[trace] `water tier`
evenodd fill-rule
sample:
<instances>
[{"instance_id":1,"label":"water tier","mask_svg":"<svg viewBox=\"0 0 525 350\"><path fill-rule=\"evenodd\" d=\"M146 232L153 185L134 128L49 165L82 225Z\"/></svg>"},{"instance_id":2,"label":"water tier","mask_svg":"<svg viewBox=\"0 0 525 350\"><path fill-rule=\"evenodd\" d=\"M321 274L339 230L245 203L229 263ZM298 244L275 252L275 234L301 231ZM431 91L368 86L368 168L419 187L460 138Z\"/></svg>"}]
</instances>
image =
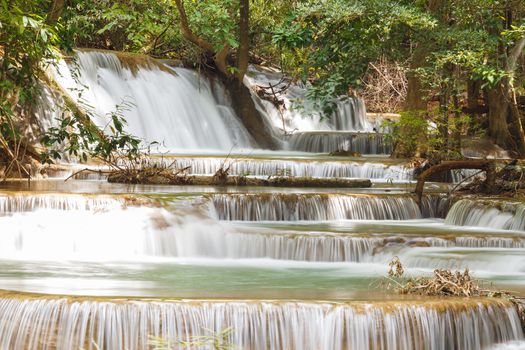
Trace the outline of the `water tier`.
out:
<instances>
[{"instance_id":1,"label":"water tier","mask_svg":"<svg viewBox=\"0 0 525 350\"><path fill-rule=\"evenodd\" d=\"M311 194L217 194L211 196L212 209L216 212L217 217L221 220L267 221L322 220L404 220L417 219L423 217L438 217L441 209L439 196L423 197L423 213L412 196L371 196L367 195Z\"/></svg>"},{"instance_id":2,"label":"water tier","mask_svg":"<svg viewBox=\"0 0 525 350\"><path fill-rule=\"evenodd\" d=\"M519 231L525 231L525 205L520 203L516 203L501 201L486 200L486 201L464 199L455 203L450 210L445 222L452 225L467 226L475 226L499 229Z\"/></svg>"},{"instance_id":3,"label":"water tier","mask_svg":"<svg viewBox=\"0 0 525 350\"><path fill-rule=\"evenodd\" d=\"M386 138L384 134L372 133L338 132L303 132L301 133L294 133L290 138L288 146L290 150L307 152L322 153L328 153L338 151L348 151L366 155L375 154L391 154L393 150L393 144Z\"/></svg>"},{"instance_id":4,"label":"water tier","mask_svg":"<svg viewBox=\"0 0 525 350\"><path fill-rule=\"evenodd\" d=\"M182 301L178 302L162 301L71 301L66 299L2 298L0 302L0 348L17 350L36 349L147 349L152 340L160 338L172 346L190 347L205 336L216 335L220 344L242 349L332 349L482 349L500 342L522 339L523 335L515 308L505 302L494 300L488 301L462 300L386 303L352 303L348 304L328 303L253 301Z\"/></svg>"},{"instance_id":5,"label":"water tier","mask_svg":"<svg viewBox=\"0 0 525 350\"><path fill-rule=\"evenodd\" d=\"M141 64L140 57L136 58L119 55L109 52L87 51L78 51L75 63L68 65L60 61L55 77L77 102L85 108L92 109L95 115L95 122L102 127L106 127L108 114L116 111L117 106L125 106L121 111L127 122L126 131L149 142L158 142L168 149L215 149L228 151L234 147L241 148L251 148L253 143L248 133L231 108L214 97L209 82L193 71L180 68L170 68L161 64L153 65Z\"/></svg>"}]
</instances>

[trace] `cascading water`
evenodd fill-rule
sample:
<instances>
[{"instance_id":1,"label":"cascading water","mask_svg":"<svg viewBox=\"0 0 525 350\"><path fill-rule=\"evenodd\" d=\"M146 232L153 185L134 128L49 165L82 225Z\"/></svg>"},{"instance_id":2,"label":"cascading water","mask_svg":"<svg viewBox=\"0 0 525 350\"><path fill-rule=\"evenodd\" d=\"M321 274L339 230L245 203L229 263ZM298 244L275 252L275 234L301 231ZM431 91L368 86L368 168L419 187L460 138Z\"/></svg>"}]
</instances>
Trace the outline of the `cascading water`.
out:
<instances>
[{"instance_id":1,"label":"cascading water","mask_svg":"<svg viewBox=\"0 0 525 350\"><path fill-rule=\"evenodd\" d=\"M525 249L521 248L471 248L467 249L460 247L427 247L423 248L418 247L409 249L400 249L394 254L402 260L405 267L423 269L430 271L436 269L444 269L457 270L472 269L476 271L475 276L479 278L494 277L523 279L525 267ZM372 257L369 262L383 263L389 261L392 257L392 252L384 254L379 254Z\"/></svg>"},{"instance_id":2,"label":"cascading water","mask_svg":"<svg viewBox=\"0 0 525 350\"><path fill-rule=\"evenodd\" d=\"M266 193L252 187L240 194L238 189L200 188L194 192L186 188L108 185L99 191L162 193L157 199L122 196L43 193L0 194L0 286L17 292L0 292L0 349L149 349L151 336L158 336L177 348L199 336L225 333L223 344L244 349L487 349L498 343L524 340L515 306L501 299L429 299L392 296L370 283L384 276L392 256L399 256L410 274L420 276L437 267L472 269L476 277L506 281L522 290L525 240L518 231L525 231L525 205L462 201L452 207L445 222L441 218L448 204L440 195L424 196L421 209L412 197L389 184L376 183L374 189L361 193L316 193L314 188L298 194L292 189ZM77 52L78 71L61 61L56 78L77 99L93 106L98 125L104 125L103 117L124 99L135 104L125 114L129 132L151 141L161 141L169 150L214 149L221 151L255 146L218 86L218 92L192 71L171 68L145 59L104 52ZM391 153L391 148L376 124L367 121L363 101L351 98L336 100L336 109L331 119L309 116L304 87L293 85L280 96L286 108L280 110L267 100L254 96L255 102L278 134L291 133L287 149L313 152L345 150L366 154ZM333 177L360 177L376 179L412 180L414 171L393 160L351 160L299 154L260 153L243 158L193 155L154 158L195 174L212 175L224 164L231 175ZM249 86L272 84L279 91L280 75L251 69L246 81ZM22 292L79 296L78 298L29 295ZM292 100L302 100L303 108L292 109ZM80 98L74 89L87 86ZM486 225L494 230L470 227ZM79 73L77 81L70 74Z\"/></svg>"},{"instance_id":3,"label":"cascading water","mask_svg":"<svg viewBox=\"0 0 525 350\"><path fill-rule=\"evenodd\" d=\"M311 132L295 133L290 137L288 146L290 150L317 153L328 153L338 151L347 151L365 155L374 154L391 154L393 150L393 144L386 139L384 134L374 133L337 132L336 132Z\"/></svg>"},{"instance_id":4,"label":"cascading water","mask_svg":"<svg viewBox=\"0 0 525 350\"><path fill-rule=\"evenodd\" d=\"M414 180L414 170L409 164L391 164L387 161L383 162L366 160L365 162L338 160L340 161L300 159L275 159L253 158L241 156L220 157L202 157L178 156L175 158L167 157L150 160L153 163L160 164L178 169L185 169L184 173L190 175L213 175L222 167L227 168L229 175L240 176L254 176L258 177L281 176L311 177L318 178L352 178L369 179L375 182L383 182L387 181L404 182ZM81 168L74 167L70 170L56 171L51 174L54 178L67 178L75 174L75 179L92 180L107 180L107 173L94 171L78 173ZM97 170L94 166L91 170Z\"/></svg>"},{"instance_id":5,"label":"cascading water","mask_svg":"<svg viewBox=\"0 0 525 350\"><path fill-rule=\"evenodd\" d=\"M350 195L328 194L324 195L292 194L266 194L262 195L254 194L217 194L211 196L212 209L220 220L269 221L286 221L303 220L314 221L337 220L407 220L425 217L436 217L439 209L440 198L424 197L424 210L423 214L413 198L409 196L387 196L383 197L362 195Z\"/></svg>"},{"instance_id":6,"label":"cascading water","mask_svg":"<svg viewBox=\"0 0 525 350\"><path fill-rule=\"evenodd\" d=\"M167 207L159 207L157 201L126 196L34 194L7 194L0 195L0 210L10 215L0 216L0 283L6 288L28 292L82 295L145 297L149 300L109 299L96 301L26 296L22 294L0 294L0 348L17 349L123 348L147 350L149 336L158 336L168 341L191 341L193 336L217 334L231 326L224 342L238 348L261 349L325 349L368 348L399 349L486 348L496 343L524 339L514 306L500 300L453 300L396 302L390 301L350 302L323 302L318 300L333 300L328 293L346 281L342 288L370 283L369 276L382 276L387 261L394 253L407 258L407 267L423 268L432 259L420 260L417 254L453 251L459 247L497 247L523 249L524 240L507 233L505 237L477 236L472 228L451 238L440 221L427 220L429 225L442 225L442 234L390 234L400 223L384 221L383 233L368 232L364 222L355 227L353 234L344 233L352 228L339 227L342 233L314 231L315 223L301 222L306 227L297 231L259 226L255 223L220 221L208 216L206 201L210 202L212 213L223 219L311 220L370 219L411 219L438 215L441 197L426 197L423 215L410 195L282 194L216 194L179 199ZM280 299L284 287L286 299L292 299L291 288L299 284L298 299L303 299L307 290L325 293L322 298L315 294L312 301L268 301L267 293ZM193 300L160 301L150 298L178 296ZM246 287L247 281L255 279L257 283Z\"/></svg>"},{"instance_id":7,"label":"cascading water","mask_svg":"<svg viewBox=\"0 0 525 350\"><path fill-rule=\"evenodd\" d=\"M352 151L364 154L389 154L392 150L392 146L382 134L376 134L382 128L379 124L370 122L367 118L364 102L358 98L340 98L334 101L334 111L330 117L324 118L307 98L306 86L290 83L278 72L266 68L251 66L245 78L245 84L253 91L252 96L261 114L266 117L267 124L277 130L276 134L287 135L291 134L287 147L289 150L321 153L339 151ZM277 106L270 100L279 99L281 105Z\"/></svg>"},{"instance_id":8,"label":"cascading water","mask_svg":"<svg viewBox=\"0 0 525 350\"><path fill-rule=\"evenodd\" d=\"M124 198L120 198L108 196L91 196L75 195L53 194L0 194L0 216L11 213L25 212L29 212L41 209L49 209L66 211L69 210L97 210L119 208L125 205L126 201Z\"/></svg>"},{"instance_id":9,"label":"cascading water","mask_svg":"<svg viewBox=\"0 0 525 350\"><path fill-rule=\"evenodd\" d=\"M152 337L159 337L169 342L169 346L183 346L182 342L189 344L212 334L226 333L219 341L219 345L244 349L387 349L483 349L496 343L522 339L523 335L517 313L510 303L501 301L487 302L475 301L447 302L448 309L443 309L443 301L400 303L384 306L362 303L328 303L249 301L222 302L194 301L183 302L153 301L148 302L134 301L107 302L99 301L69 301L65 299L46 299L24 300L5 298L0 300L0 347L16 350L29 349L125 349L132 350L149 348Z\"/></svg>"},{"instance_id":10,"label":"cascading water","mask_svg":"<svg viewBox=\"0 0 525 350\"><path fill-rule=\"evenodd\" d=\"M525 205L516 203L511 203L491 201L476 201L464 199L455 203L450 210L446 218L445 223L453 225L464 226L472 226L487 227L506 230L525 231Z\"/></svg>"},{"instance_id":11,"label":"cascading water","mask_svg":"<svg viewBox=\"0 0 525 350\"><path fill-rule=\"evenodd\" d=\"M250 66L244 82L253 92L264 87L273 98L270 85L276 93L276 97L284 103L284 108L279 109L271 102L254 93L253 97L259 108L269 124L282 132L330 130L363 131L373 132L375 125L367 120L365 106L363 100L355 98L341 98L336 101L333 116L329 118L323 118L306 98L306 88L298 84L289 84L280 72L260 67Z\"/></svg>"},{"instance_id":12,"label":"cascading water","mask_svg":"<svg viewBox=\"0 0 525 350\"><path fill-rule=\"evenodd\" d=\"M408 166L400 165L390 165L379 163L367 162L363 163L343 161L331 161L293 160L245 158L241 157L228 159L220 158L204 158L200 157L190 158L179 157L173 160L169 158L163 161L166 164L172 164L176 169L189 168L186 173L193 174L198 174L213 175L221 166L228 167L230 175L275 176L323 177L333 177L356 178L379 179L400 181L404 181L413 179L413 169Z\"/></svg>"},{"instance_id":13,"label":"cascading water","mask_svg":"<svg viewBox=\"0 0 525 350\"><path fill-rule=\"evenodd\" d=\"M95 122L103 127L107 124L106 115L116 110L116 106L125 102L131 106L122 112L127 122L126 131L149 142L157 141L169 150L212 149L227 151L233 148L250 148L254 145L248 133L231 108L220 105L213 95L206 79L199 77L196 72L180 68L170 68L160 63L148 64L135 58L127 58L110 52L86 51L77 51L75 63L69 65L61 61L55 74L56 79L78 102L92 107L96 116Z\"/></svg>"},{"instance_id":14,"label":"cascading water","mask_svg":"<svg viewBox=\"0 0 525 350\"><path fill-rule=\"evenodd\" d=\"M123 197L42 194L38 195L0 195L0 210L10 216L0 217L0 229L3 233L0 237L0 256L5 259L36 259L45 260L62 259L92 261L134 260L155 257L187 258L248 259L268 258L282 260L339 262L348 261L356 262L365 261L376 253L408 247L418 247L525 248L525 240L512 237L481 237L469 236L467 232L460 236L439 238L439 231L431 237L384 234L360 234L367 229L356 228L356 234L321 232L311 231L307 232L247 227L217 221L194 208L174 208L170 210L153 206L136 206L136 201ZM109 235L107 229L115 221L121 222L120 228ZM70 229L75 222L84 222L82 231ZM323 199L314 197L309 200L321 201L315 205L322 206ZM373 206L374 201L361 204ZM350 208L336 210L341 213ZM360 205L351 201L349 205ZM397 203L404 205L403 201Z\"/></svg>"}]
</instances>

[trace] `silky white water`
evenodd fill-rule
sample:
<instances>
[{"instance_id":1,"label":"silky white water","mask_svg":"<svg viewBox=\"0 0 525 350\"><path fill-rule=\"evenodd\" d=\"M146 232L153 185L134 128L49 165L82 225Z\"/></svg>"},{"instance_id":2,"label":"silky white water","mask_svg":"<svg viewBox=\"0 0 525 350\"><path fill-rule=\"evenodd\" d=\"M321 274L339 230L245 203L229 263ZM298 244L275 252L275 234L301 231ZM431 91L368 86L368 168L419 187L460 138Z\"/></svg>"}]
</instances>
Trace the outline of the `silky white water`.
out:
<instances>
[{"instance_id":1,"label":"silky white water","mask_svg":"<svg viewBox=\"0 0 525 350\"><path fill-rule=\"evenodd\" d=\"M390 165L379 162L366 162L362 163L347 161L321 161L296 159L292 160L268 159L245 158L241 157L219 158L206 158L198 157L192 158L178 157L174 159L166 158L162 163L169 164L179 169L189 168L186 172L189 174L197 174L214 175L219 168L223 167L228 169L230 175L275 176L328 177L361 178L377 180L407 181L413 179L413 168L402 165Z\"/></svg>"},{"instance_id":2,"label":"silky white water","mask_svg":"<svg viewBox=\"0 0 525 350\"><path fill-rule=\"evenodd\" d=\"M483 201L476 201L467 199L463 199L455 203L450 210L445 221L448 224L464 226L476 226L518 231L525 231L525 205L511 202Z\"/></svg>"},{"instance_id":3,"label":"silky white water","mask_svg":"<svg viewBox=\"0 0 525 350\"><path fill-rule=\"evenodd\" d=\"M233 148L250 148L255 145L248 133L231 108L218 104L206 79L198 76L196 72L180 68L170 68L164 65L162 70L156 65L143 66L139 62L137 67L131 67L113 52L77 51L75 64L67 64L63 61L59 62L55 78L81 106L91 108L95 115L95 123L104 128L108 122L107 114L115 111L117 105L122 105L124 101L129 107L122 111L127 122L126 131L149 142L159 142L163 148L168 150L209 149L228 151Z\"/></svg>"},{"instance_id":4,"label":"silky white water","mask_svg":"<svg viewBox=\"0 0 525 350\"><path fill-rule=\"evenodd\" d=\"M92 196L69 194L61 194L57 193L53 194L10 194L0 194L0 216L11 213L30 212L41 209L46 209L57 210L66 212L70 210L109 210L123 207L127 201L122 197L106 196L102 195Z\"/></svg>"},{"instance_id":5,"label":"silky white water","mask_svg":"<svg viewBox=\"0 0 525 350\"><path fill-rule=\"evenodd\" d=\"M154 159L187 169L188 174L213 174L224 164L232 175L273 176L354 177L375 179L374 188L354 191L307 189L257 189L175 188L136 185L90 184L99 191L149 194L145 197L54 193L0 193L0 287L15 292L0 292L0 349L148 349L149 336L158 336L170 342L191 341L193 336L217 334L231 326L223 342L239 349L485 349L500 344L524 340L516 308L500 299L473 300L405 298L385 291L380 282L392 257L398 256L411 276L429 275L434 268L470 269L473 275L519 293L525 291L525 206L468 200L456 202L444 219L449 204L439 195L424 196L421 209L408 191L414 170L394 160L329 158L290 151L325 153L344 150L364 154L389 154L393 148L378 125L367 120L363 101L353 98L337 99L333 118L323 119L305 98L305 86L294 85L278 96L284 103L282 110L256 95L256 85L280 87L280 74L251 67L245 82L252 89L255 104L287 151L266 156L250 151L257 146L230 107L228 97L220 85L212 87L194 72L115 53L79 51L75 63L60 62L54 76L80 105L91 105L97 125L105 126L105 116L125 100L131 106L123 112L128 122L126 130L149 141L161 142L159 149L187 155ZM85 187L56 183L54 188L89 192ZM48 122L57 113L54 108L39 110ZM246 148L247 157L218 156ZM17 292L79 296L75 298L28 295ZM405 183L387 187L380 182L390 180ZM53 98L46 91L40 104Z\"/></svg>"},{"instance_id":6,"label":"silky white water","mask_svg":"<svg viewBox=\"0 0 525 350\"><path fill-rule=\"evenodd\" d=\"M211 209L220 220L269 221L286 221L303 220L314 221L337 220L407 220L430 216L434 217L438 215L441 201L439 197L423 197L423 214L412 196L388 196L382 197L378 196L356 195L330 194L319 195L311 194L231 194L225 195L217 194L211 196Z\"/></svg>"},{"instance_id":7,"label":"silky white water","mask_svg":"<svg viewBox=\"0 0 525 350\"><path fill-rule=\"evenodd\" d=\"M385 154L391 154L393 151L393 144L386 138L384 134L375 133L321 132L299 132L295 133L289 137L288 149L295 151L311 152L316 153L327 153L339 151L343 151L354 152L358 154L370 155Z\"/></svg>"},{"instance_id":8,"label":"silky white water","mask_svg":"<svg viewBox=\"0 0 525 350\"><path fill-rule=\"evenodd\" d=\"M313 102L308 99L306 86L300 84L290 83L279 72L260 67L250 66L249 70L243 81L252 91L252 96L260 113L264 116L267 124L275 130L275 134L286 140L285 148L290 150L319 153L326 153L336 151L351 151L363 154L391 154L393 146L383 135L377 134L382 128L379 122L372 122L367 119L365 104L362 99L351 97L342 97L334 100L333 113L329 116L323 116ZM275 98L280 101L281 105L277 106L270 100ZM356 136L356 132L363 133Z\"/></svg>"},{"instance_id":9,"label":"silky white water","mask_svg":"<svg viewBox=\"0 0 525 350\"><path fill-rule=\"evenodd\" d=\"M503 235L495 231L484 234L476 228L460 227L455 235L450 233L451 227L434 217L441 211L439 197L426 197L423 214L410 196L396 195L286 194L217 194L184 196L170 199L170 205L161 205L152 198L137 199L131 196L120 196L43 193L3 193L0 199L0 283L4 288L26 292L137 298L172 297L196 299L225 298L229 301L162 301L148 300L126 301L82 301L7 296L0 298L0 348L19 349L37 349L104 348L146 349L149 335L157 335L166 340L190 340L191 336L233 328L226 342L240 348L263 349L312 349L377 348L385 349L456 348L482 349L496 343L524 339L515 309L501 301L467 302L418 302L372 301L348 304L322 301L370 298L375 291L371 285L385 275L388 263L394 255L399 256L411 274L427 274L433 267L470 268L479 276L510 281L525 278L523 252L525 239L510 231ZM231 222L217 219L242 220L298 220L280 223L281 227L255 222ZM305 299L301 302L253 300L248 299ZM513 270L506 267L512 260Z\"/></svg>"},{"instance_id":10,"label":"silky white water","mask_svg":"<svg viewBox=\"0 0 525 350\"><path fill-rule=\"evenodd\" d=\"M306 96L306 87L299 84L289 84L286 80L282 80L282 74L272 70L260 67L250 66L244 82L253 92L253 98L262 114L266 117L267 123L277 130L278 128L280 134L307 131L330 130L361 131L367 131L372 132L376 125L368 121L366 117L366 110L363 100L355 98L342 98L335 101L335 108L332 116L328 118L323 118ZM270 86L274 88L277 98L284 103L281 111L271 102L258 96L254 91L264 88L273 97Z\"/></svg>"},{"instance_id":11,"label":"silky white water","mask_svg":"<svg viewBox=\"0 0 525 350\"><path fill-rule=\"evenodd\" d=\"M152 336L159 337L176 346L183 341L190 342L198 336L226 333L219 344L244 349L374 349L481 349L496 343L521 339L523 335L515 309L507 303L501 302L486 303L471 301L464 304L452 303L447 310L437 303L393 304L386 308L365 303L344 304L328 303L249 301L212 302L206 301L173 302L159 301L92 302L88 301L70 302L64 299L36 300L0 299L0 347L12 349L72 349L76 348L93 349L147 349Z\"/></svg>"},{"instance_id":12,"label":"silky white water","mask_svg":"<svg viewBox=\"0 0 525 350\"><path fill-rule=\"evenodd\" d=\"M316 230L315 221L300 230L289 228L269 228L232 224L214 219L214 209L210 217L202 205L190 209L184 205L168 209L155 206L133 206L133 200L121 197L43 194L29 195L0 195L0 209L8 216L0 216L0 255L1 259L31 260L135 261L139 260L150 261L154 258L182 258L249 259L269 258L280 260L341 262L346 261L363 261L378 253L390 253L410 246L493 248L523 248L525 240L518 237L492 237L488 234L481 236L479 232L468 230L450 237L448 229L437 222L414 222L413 227L428 226L431 231L427 233L410 233L407 228L397 228L392 221L366 221L384 226L373 231L358 225L350 235L351 227L341 228L342 232ZM406 212L400 209L407 206L407 198L400 197L371 200L357 197L338 196L328 208L333 211L321 214L326 220L330 215L344 215L355 206L366 206L370 208L359 211L360 219L372 219L374 215L419 215L418 211ZM321 209L330 197L306 196L304 206L318 205ZM235 203L246 195L213 195L214 201ZM381 213L382 208L380 201L390 205L400 205L399 209ZM82 222L82 229L74 229L77 222ZM319 209L305 215L318 215ZM114 228L113 222L119 222L118 228ZM380 262L388 263L387 257ZM273 196L278 200L284 196Z\"/></svg>"}]
</instances>

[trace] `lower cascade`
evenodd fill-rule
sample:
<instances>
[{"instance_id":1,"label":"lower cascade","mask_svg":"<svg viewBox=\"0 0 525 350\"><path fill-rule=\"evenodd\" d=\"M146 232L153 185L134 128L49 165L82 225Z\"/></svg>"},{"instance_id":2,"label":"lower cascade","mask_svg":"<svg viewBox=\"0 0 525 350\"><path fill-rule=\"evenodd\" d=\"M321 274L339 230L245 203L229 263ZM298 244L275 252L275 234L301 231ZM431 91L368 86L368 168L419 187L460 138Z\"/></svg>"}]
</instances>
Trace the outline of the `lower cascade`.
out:
<instances>
[{"instance_id":1,"label":"lower cascade","mask_svg":"<svg viewBox=\"0 0 525 350\"><path fill-rule=\"evenodd\" d=\"M423 202L423 213L414 199L410 196L341 195L337 194L267 194L263 195L253 194L217 194L211 196L212 208L220 220L268 221L335 220L406 220L438 216L440 205L440 197L424 197Z\"/></svg>"},{"instance_id":2,"label":"lower cascade","mask_svg":"<svg viewBox=\"0 0 525 350\"><path fill-rule=\"evenodd\" d=\"M462 226L471 226L488 227L497 229L521 231L525 231L525 205L510 202L484 201L475 201L467 199L463 199L454 204L450 210L445 221L448 224Z\"/></svg>"},{"instance_id":3,"label":"lower cascade","mask_svg":"<svg viewBox=\"0 0 525 350\"><path fill-rule=\"evenodd\" d=\"M151 340L159 336L175 348L192 348L192 340L214 333L221 334L219 344L242 349L423 349L484 349L497 343L523 339L518 313L508 302L489 300L482 301L470 300L381 303L352 302L348 303L273 301L133 301L127 300L105 301L76 301L63 298L53 299L30 298L26 299L3 297L0 301L0 348L17 350L28 349L127 349L132 350L149 348Z\"/></svg>"}]
</instances>

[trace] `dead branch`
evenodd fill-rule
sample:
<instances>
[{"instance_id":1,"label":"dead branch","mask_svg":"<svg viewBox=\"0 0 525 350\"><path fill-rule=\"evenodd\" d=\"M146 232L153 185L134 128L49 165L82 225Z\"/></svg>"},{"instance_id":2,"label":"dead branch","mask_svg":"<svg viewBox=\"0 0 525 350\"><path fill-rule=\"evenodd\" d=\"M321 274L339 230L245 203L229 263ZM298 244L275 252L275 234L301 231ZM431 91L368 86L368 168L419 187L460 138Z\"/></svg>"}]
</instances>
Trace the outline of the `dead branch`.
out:
<instances>
[{"instance_id":1,"label":"dead branch","mask_svg":"<svg viewBox=\"0 0 525 350\"><path fill-rule=\"evenodd\" d=\"M435 174L456 169L479 169L485 171L487 175L486 178L486 187L489 191L494 187L495 181L495 164L493 161L485 160L462 160L458 161L444 161L438 164L432 166L421 173L418 177L417 183L415 191L416 197L416 201L420 206L425 184L428 177Z\"/></svg>"}]
</instances>

